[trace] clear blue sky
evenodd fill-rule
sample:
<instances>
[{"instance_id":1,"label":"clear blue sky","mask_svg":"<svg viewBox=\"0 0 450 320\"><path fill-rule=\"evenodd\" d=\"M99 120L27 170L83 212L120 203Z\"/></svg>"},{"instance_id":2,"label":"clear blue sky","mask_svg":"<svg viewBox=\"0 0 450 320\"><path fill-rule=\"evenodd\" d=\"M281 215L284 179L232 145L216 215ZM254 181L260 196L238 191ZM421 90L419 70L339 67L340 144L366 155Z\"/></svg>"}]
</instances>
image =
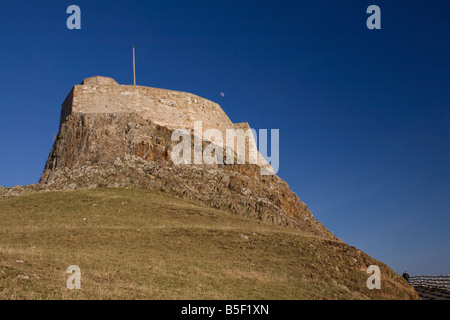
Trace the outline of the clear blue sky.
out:
<instances>
[{"instance_id":1,"label":"clear blue sky","mask_svg":"<svg viewBox=\"0 0 450 320\"><path fill-rule=\"evenodd\" d=\"M0 146L0 185L10 186L37 182L57 133L61 104L73 85L93 75L111 76L122 84L132 84L131 44L136 46L138 84L190 92L218 102L233 122L248 121L253 128L280 129L280 175L309 207L315 216L337 236L384 262L400 273L407 269L410 274L450 274L450 88L450 4L448 0L418 1L351 0L345 1L109 1L32 1L13 0L0 2ZM380 5L382 30L366 29L366 8L372 4ZM66 9L71 3L81 7L81 30L68 30Z\"/></svg>"}]
</instances>

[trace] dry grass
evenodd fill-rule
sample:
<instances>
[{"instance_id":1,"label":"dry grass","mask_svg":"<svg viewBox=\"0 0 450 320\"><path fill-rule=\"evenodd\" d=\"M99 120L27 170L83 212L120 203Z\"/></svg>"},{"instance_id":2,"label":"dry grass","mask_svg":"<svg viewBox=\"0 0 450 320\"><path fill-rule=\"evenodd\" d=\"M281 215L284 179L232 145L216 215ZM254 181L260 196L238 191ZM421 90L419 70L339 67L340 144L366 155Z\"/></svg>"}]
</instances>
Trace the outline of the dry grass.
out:
<instances>
[{"instance_id":1,"label":"dry grass","mask_svg":"<svg viewBox=\"0 0 450 320\"><path fill-rule=\"evenodd\" d=\"M329 299L408 298L412 295L408 286L385 266L353 248L341 243L306 236L298 231L234 215L227 212L199 206L183 200L139 190L113 189L96 189L70 192L51 192L0 200L0 299ZM369 263L377 263L382 269L385 286L380 290L368 290L365 285L367 275L365 269ZM78 265L81 269L81 290L67 290L66 285L68 265Z\"/></svg>"}]
</instances>

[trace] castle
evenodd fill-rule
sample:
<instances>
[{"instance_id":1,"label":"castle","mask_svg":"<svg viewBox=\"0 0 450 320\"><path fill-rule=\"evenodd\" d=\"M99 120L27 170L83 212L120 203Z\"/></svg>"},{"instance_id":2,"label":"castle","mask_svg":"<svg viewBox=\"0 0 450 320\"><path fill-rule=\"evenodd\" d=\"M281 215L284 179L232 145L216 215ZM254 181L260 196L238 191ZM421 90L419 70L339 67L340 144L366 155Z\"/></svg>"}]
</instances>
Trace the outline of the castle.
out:
<instances>
[{"instance_id":1,"label":"castle","mask_svg":"<svg viewBox=\"0 0 450 320\"><path fill-rule=\"evenodd\" d=\"M127 85L120 85L112 78L100 76L95 76L83 80L81 85L75 85L63 103L61 114L60 126L64 123L69 115L73 113L89 114L96 113L110 114L115 113L136 114L145 119L149 119L157 125L173 129L183 129L194 130L194 121L201 121L203 133L209 129L215 129L221 131L224 137L227 129L234 129L241 135L251 128L247 122L232 123L219 104L190 93L141 86ZM257 153L255 162L265 169L265 173L272 174L273 170L261 154ZM250 143L256 147L256 141L252 135ZM230 147L234 150L238 149L234 146ZM236 138L235 145L238 143Z\"/></svg>"},{"instance_id":2,"label":"castle","mask_svg":"<svg viewBox=\"0 0 450 320\"><path fill-rule=\"evenodd\" d=\"M59 130L39 182L33 185L0 188L0 198L22 195L26 193L53 190L69 190L99 188L137 188L164 193L214 208L226 210L236 214L301 230L305 233L329 239L338 240L327 228L317 221L307 207L290 188L288 184L275 174L264 175L261 170L271 166L266 162L233 164L175 164L170 155L176 144L172 139L174 132L180 128L189 129L191 139L195 134L194 121L202 121L202 130L215 129L221 131L229 129L249 129L248 123L233 123L218 104L190 93L138 86L120 85L113 79L98 76L85 79L80 85L75 85L66 98L62 106ZM204 147L215 142L204 138L201 142Z\"/></svg>"},{"instance_id":3,"label":"castle","mask_svg":"<svg viewBox=\"0 0 450 320\"><path fill-rule=\"evenodd\" d=\"M63 103L61 121L64 122L66 118L71 112L84 113L135 113L145 118L151 119L156 124L171 128L182 128L193 129L194 120L203 122L204 130L211 128L222 130L229 128L234 128L234 125L218 104L190 93L141 86L125 85L120 85L112 78L96 76L82 80L81 85L75 85Z\"/></svg>"}]
</instances>

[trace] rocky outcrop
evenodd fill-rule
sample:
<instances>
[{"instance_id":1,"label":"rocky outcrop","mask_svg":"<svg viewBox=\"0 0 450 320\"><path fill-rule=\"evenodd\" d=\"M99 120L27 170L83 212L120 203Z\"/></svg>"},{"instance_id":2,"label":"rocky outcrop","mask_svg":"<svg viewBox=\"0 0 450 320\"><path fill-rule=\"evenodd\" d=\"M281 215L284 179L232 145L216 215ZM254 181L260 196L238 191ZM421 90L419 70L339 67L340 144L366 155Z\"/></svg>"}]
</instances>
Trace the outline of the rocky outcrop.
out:
<instances>
[{"instance_id":1,"label":"rocky outcrop","mask_svg":"<svg viewBox=\"0 0 450 320\"><path fill-rule=\"evenodd\" d=\"M61 117L60 129L39 183L32 186L0 190L0 196L9 196L35 191L106 187L134 187L165 192L209 206L227 210L241 215L292 227L309 234L331 239L336 239L325 227L316 220L306 206L289 187L284 181L275 175L261 175L261 167L255 164L177 165L172 162L170 154L175 144L171 138L178 125L194 132L188 119L170 119L161 112L159 103L170 97L171 104L163 108L173 108L182 113L183 108L188 111L189 119L194 120L198 117L206 122L206 128L218 125L221 132L227 128L249 128L247 123L233 124L219 106L205 99L188 94L159 89L119 85L112 79L101 77L94 77L83 81L83 85L74 87L64 102ZM135 113L131 107L139 101L139 107ZM203 141L203 146L210 145L211 141ZM122 100L118 101L111 98L120 96ZM144 96L136 98L142 91ZM134 98L122 98L130 95ZM109 101L113 107L108 108Z\"/></svg>"},{"instance_id":2,"label":"rocky outcrop","mask_svg":"<svg viewBox=\"0 0 450 320\"><path fill-rule=\"evenodd\" d=\"M275 175L260 175L260 166L247 164L241 165L176 165L171 162L170 153L174 144L171 140L172 130L154 123L135 114L71 114L63 125L54 145L39 183L53 189L70 189L104 187L136 187L165 192L209 206L227 210L246 216L283 225L302 230L306 233L329 238L335 238L321 223L317 222L305 204L292 192L284 181Z\"/></svg>"}]
</instances>

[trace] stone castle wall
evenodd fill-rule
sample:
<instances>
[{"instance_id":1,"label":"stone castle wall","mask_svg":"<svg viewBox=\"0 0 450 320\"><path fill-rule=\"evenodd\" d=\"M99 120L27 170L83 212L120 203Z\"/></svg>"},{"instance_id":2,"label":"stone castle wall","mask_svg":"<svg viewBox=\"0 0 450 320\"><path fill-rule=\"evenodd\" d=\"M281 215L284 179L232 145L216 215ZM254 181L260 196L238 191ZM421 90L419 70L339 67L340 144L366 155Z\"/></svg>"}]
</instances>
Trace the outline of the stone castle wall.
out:
<instances>
[{"instance_id":1,"label":"stone castle wall","mask_svg":"<svg viewBox=\"0 0 450 320\"><path fill-rule=\"evenodd\" d=\"M202 121L203 132L208 129L218 129L222 133L225 144L226 129L241 129L245 131L251 127L245 122L233 124L219 104L190 93L141 86L125 85L120 85L112 78L96 76L84 79L81 85L75 85L62 105L60 126L64 123L69 115L73 113L87 114L134 113L145 119L150 119L154 124L173 129L194 129L194 121ZM265 168L267 174L272 174L273 170L261 155L257 151L256 158L256 163ZM236 141L234 146L226 146L236 150ZM248 153L248 143L244 152ZM255 138L252 142L256 147Z\"/></svg>"},{"instance_id":2,"label":"stone castle wall","mask_svg":"<svg viewBox=\"0 0 450 320\"><path fill-rule=\"evenodd\" d=\"M182 128L193 129L195 121L202 121L203 130L215 128L224 131L235 126L218 104L190 93L141 86L123 85L118 85L113 79L104 77L94 77L83 80L82 85L75 85L63 105L62 116L62 123L71 112L82 113L135 113L146 119L150 119L156 124L171 128Z\"/></svg>"}]
</instances>

